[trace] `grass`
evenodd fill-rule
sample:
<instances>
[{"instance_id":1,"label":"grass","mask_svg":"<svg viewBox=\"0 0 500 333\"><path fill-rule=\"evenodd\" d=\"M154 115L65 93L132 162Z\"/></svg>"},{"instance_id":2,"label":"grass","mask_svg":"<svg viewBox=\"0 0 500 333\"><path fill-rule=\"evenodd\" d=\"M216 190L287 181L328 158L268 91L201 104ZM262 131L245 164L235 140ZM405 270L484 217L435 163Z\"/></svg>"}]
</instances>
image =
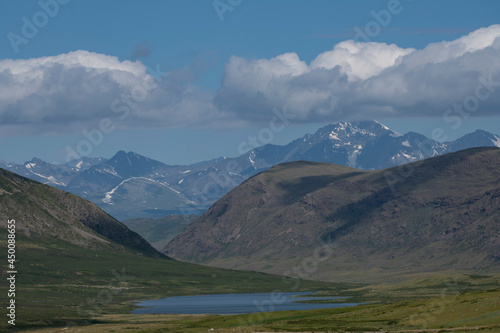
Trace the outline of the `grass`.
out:
<instances>
[{"instance_id":1,"label":"grass","mask_svg":"<svg viewBox=\"0 0 500 333\"><path fill-rule=\"evenodd\" d=\"M474 332L500 332L500 275L430 274L408 281L396 284L363 285L301 281L300 290L321 291L320 296L349 296L341 302L364 302L368 304L355 307L319 310L278 312L231 316L209 315L133 315L129 313L134 307L134 301L183 295L253 292L294 291L295 282L284 280L280 277L253 272L225 270L161 259L145 258L128 252L118 253L84 250L61 241L51 242L29 239L20 235L18 258L18 317L15 330L42 333L63 332L184 332L319 332L410 331L425 332L450 330L454 332L466 332L465 328L479 328ZM5 325L0 330L9 332Z\"/></svg>"},{"instance_id":2,"label":"grass","mask_svg":"<svg viewBox=\"0 0 500 333\"><path fill-rule=\"evenodd\" d=\"M445 297L436 297L385 304L365 305L349 308L301 311L271 312L247 315L222 316L214 315L107 315L96 318L97 324L78 328L70 328L65 332L137 332L180 332L184 333L197 332L359 332L447 332L465 332L471 330L475 332L500 332L500 289L487 291L467 292ZM60 330L50 329L35 331L40 333L59 332Z\"/></svg>"},{"instance_id":3,"label":"grass","mask_svg":"<svg viewBox=\"0 0 500 333\"><path fill-rule=\"evenodd\" d=\"M86 324L94 322L95 318L105 315L126 314L134 308L133 301L184 295L267 292L278 291L297 291L295 281L285 280L280 276L254 272L228 270L191 264L170 260L140 256L130 251L88 250L61 240L52 240L29 238L19 233L17 239L16 268L18 272L16 282L16 308L17 317L15 329L65 326L69 323ZM300 281L300 291L326 290L333 293L337 290L351 288L355 285L307 281ZM7 295L7 283L2 283L0 293ZM0 229L0 240L7 240L5 229ZM0 331L8 330L6 321L1 321ZM6 241L0 241L0 246L6 249ZM2 272L8 270L3 263ZM2 280L5 281L6 274L2 273Z\"/></svg>"}]
</instances>

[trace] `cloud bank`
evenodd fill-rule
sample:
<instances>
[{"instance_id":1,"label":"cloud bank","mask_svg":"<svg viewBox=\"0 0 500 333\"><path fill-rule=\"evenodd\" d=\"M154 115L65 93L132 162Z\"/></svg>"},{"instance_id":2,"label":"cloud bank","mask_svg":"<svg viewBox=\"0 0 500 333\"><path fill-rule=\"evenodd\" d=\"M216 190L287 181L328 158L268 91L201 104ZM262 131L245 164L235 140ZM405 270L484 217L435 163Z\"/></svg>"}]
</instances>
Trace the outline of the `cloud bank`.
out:
<instances>
[{"instance_id":1,"label":"cloud bank","mask_svg":"<svg viewBox=\"0 0 500 333\"><path fill-rule=\"evenodd\" d=\"M210 124L218 119L218 112L212 102L213 96L186 80L181 70L163 74L160 68L149 69L138 61L121 61L116 57L84 51L76 51L56 56L24 60L0 60L0 135L5 136L19 134L63 134L97 127L101 119L106 118L113 119L115 128L145 128Z\"/></svg>"},{"instance_id":2,"label":"cloud bank","mask_svg":"<svg viewBox=\"0 0 500 333\"><path fill-rule=\"evenodd\" d=\"M402 48L384 43L344 41L334 46L332 50L320 54L309 64L301 60L296 53L286 53L270 59L251 60L235 56L229 58L220 88L215 95L187 80L180 79L184 70L168 73L160 80L139 61L121 61L116 57L84 51L77 51L56 56L24 60L0 60L0 135L13 135L20 131L24 133L72 133L76 130L95 127L101 118L115 119L121 115L115 111L119 108L128 108L130 112L115 124L120 128L185 127L190 126L225 127L270 120L273 108L286 109L297 116L294 121L307 122L332 121L360 118L411 117L421 116L442 117L445 112L457 104L469 105L471 115L491 116L500 114L500 24L477 30L456 40L430 44L423 49Z\"/></svg>"},{"instance_id":3,"label":"cloud bank","mask_svg":"<svg viewBox=\"0 0 500 333\"><path fill-rule=\"evenodd\" d=\"M233 56L227 64L222 86L214 100L219 109L234 112L247 119L259 119L274 107L287 106L288 110L298 115L302 121L330 121L354 118L366 118L426 116L442 117L445 110L473 95L482 80L492 81L495 89L487 99L482 99L475 115L500 115L500 24L475 31L454 41L430 44L422 50L406 49L393 45L347 41L335 45L332 51L321 53L308 65L293 52L270 59L249 60ZM486 96L485 87L480 92Z\"/></svg>"}]
</instances>

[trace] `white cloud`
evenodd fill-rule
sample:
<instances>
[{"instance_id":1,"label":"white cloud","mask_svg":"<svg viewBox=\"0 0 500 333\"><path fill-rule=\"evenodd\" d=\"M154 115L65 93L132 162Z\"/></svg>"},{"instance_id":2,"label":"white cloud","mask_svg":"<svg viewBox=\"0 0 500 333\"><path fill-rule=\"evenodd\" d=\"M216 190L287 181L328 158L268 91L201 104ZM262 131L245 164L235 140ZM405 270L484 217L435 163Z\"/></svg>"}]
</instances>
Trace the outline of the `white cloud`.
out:
<instances>
[{"instance_id":1,"label":"white cloud","mask_svg":"<svg viewBox=\"0 0 500 333\"><path fill-rule=\"evenodd\" d=\"M349 81L360 80L365 80L379 74L385 69L394 66L400 58L414 51L414 49L403 49L394 44L388 45L384 43L369 43L359 42L357 43L352 40L348 40L337 44L332 51L325 52L317 56L311 64L311 69L332 69L339 65L341 73L348 76Z\"/></svg>"},{"instance_id":2,"label":"white cloud","mask_svg":"<svg viewBox=\"0 0 500 333\"><path fill-rule=\"evenodd\" d=\"M331 50L318 55L309 65L305 65L296 54L288 54L268 60L264 59L249 61L235 57L228 63L221 88L215 100L218 106L224 110L233 112L246 119L263 119L274 107L281 108L285 106L303 121L332 121L358 117L369 118L378 118L386 116L432 116L441 117L446 110L455 104L464 102L468 96L474 95L480 82L478 78L483 77L500 83L500 24L480 29L451 42L434 43L421 50L405 49L382 43L345 41L338 44ZM500 85L490 96L481 102L475 115L491 115L500 113ZM283 57L294 61L280 61Z\"/></svg>"},{"instance_id":3,"label":"white cloud","mask_svg":"<svg viewBox=\"0 0 500 333\"><path fill-rule=\"evenodd\" d=\"M23 60L0 60L0 133L4 136L20 131L26 134L55 133L71 133L85 129L95 128L101 119L108 117L115 121L114 126L123 128L168 126L183 126L197 122L201 124L210 123L210 119L217 119L217 112L212 103L213 96L190 84L178 80L182 75L173 75L176 79L167 78L154 88L154 79L141 62L121 61L116 57L84 51L77 51L57 56ZM147 92L131 99L132 103L129 107L123 102L118 105L129 108L129 116L121 122L118 118L124 113L113 112L112 103L134 93L134 89L138 92Z\"/></svg>"},{"instance_id":4,"label":"white cloud","mask_svg":"<svg viewBox=\"0 0 500 333\"><path fill-rule=\"evenodd\" d=\"M114 101L132 93L134 89L154 80L140 61L121 61L116 57L84 51L77 51L56 56L24 60L0 60L0 137L17 133L72 133L97 127L101 118L110 117L117 128L139 128L185 126L224 127L238 126L247 122L268 121L272 116L272 108L285 108L297 116L294 121L307 122L343 120L357 118L366 118L430 116L441 117L446 110L476 93L482 77L494 82L493 87L480 89L483 94L495 89L487 98L482 100L473 115L499 115L500 108L500 24L477 30L456 40L431 44L421 50L401 48L393 44L344 41L334 46L332 50L320 54L309 64L301 60L296 53L286 53L270 59L250 60L234 56L227 63L221 86L215 95L195 85L195 78L204 65L200 62L189 68L171 72L157 88L148 91L144 99L134 104L127 119L119 120L112 107Z\"/></svg>"}]
</instances>

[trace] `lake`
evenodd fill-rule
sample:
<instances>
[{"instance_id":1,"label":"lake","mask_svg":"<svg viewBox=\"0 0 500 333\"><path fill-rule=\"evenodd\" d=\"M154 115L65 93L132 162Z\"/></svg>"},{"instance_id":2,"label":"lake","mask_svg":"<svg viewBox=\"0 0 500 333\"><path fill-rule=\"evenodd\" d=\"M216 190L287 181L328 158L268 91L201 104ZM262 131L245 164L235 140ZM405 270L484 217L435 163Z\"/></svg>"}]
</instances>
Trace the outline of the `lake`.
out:
<instances>
[{"instance_id":1,"label":"lake","mask_svg":"<svg viewBox=\"0 0 500 333\"><path fill-rule=\"evenodd\" d=\"M293 303L299 301L333 299L331 300L340 299L344 297L329 297L325 298L311 297L311 292L290 292L288 293L272 293L238 294L210 295L170 297L158 300L154 300L142 301L135 304L141 308L132 311L133 314L223 314L245 314L249 313L294 310L307 310L345 307L358 305L360 303L318 303L314 304L310 303Z\"/></svg>"}]
</instances>

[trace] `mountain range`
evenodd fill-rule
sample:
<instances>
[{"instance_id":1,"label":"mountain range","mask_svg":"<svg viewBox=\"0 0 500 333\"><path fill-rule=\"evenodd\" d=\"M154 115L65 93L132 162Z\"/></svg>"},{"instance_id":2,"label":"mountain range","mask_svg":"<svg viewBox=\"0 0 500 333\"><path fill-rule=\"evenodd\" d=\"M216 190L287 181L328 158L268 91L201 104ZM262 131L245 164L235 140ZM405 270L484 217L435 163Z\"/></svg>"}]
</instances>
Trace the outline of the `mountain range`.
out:
<instances>
[{"instance_id":1,"label":"mountain range","mask_svg":"<svg viewBox=\"0 0 500 333\"><path fill-rule=\"evenodd\" d=\"M180 260L226 268L251 270L331 281L377 282L403 279L408 276L439 271L486 273L500 270L500 149L493 147L464 150L397 167L374 171L364 171L334 164L302 161L280 164L249 179L228 193L166 246L164 253Z\"/></svg>"},{"instance_id":2,"label":"mountain range","mask_svg":"<svg viewBox=\"0 0 500 333\"><path fill-rule=\"evenodd\" d=\"M325 126L313 134L308 134L283 146L268 144L251 150L237 157L232 158L224 157L189 165L168 165L132 152L120 151L110 159L86 157L63 164L51 164L35 158L21 165L0 161L0 167L32 179L60 188L89 200L120 220L143 217L148 218L156 218L173 214L201 214L217 200L248 178L277 164L300 160L333 163L363 170L377 170L420 160L468 148L484 146L500 146L500 137L482 130L478 130L454 141L441 143L427 138L420 134L412 132L402 135L375 121L358 121L349 123L343 122Z\"/></svg>"}]
</instances>

